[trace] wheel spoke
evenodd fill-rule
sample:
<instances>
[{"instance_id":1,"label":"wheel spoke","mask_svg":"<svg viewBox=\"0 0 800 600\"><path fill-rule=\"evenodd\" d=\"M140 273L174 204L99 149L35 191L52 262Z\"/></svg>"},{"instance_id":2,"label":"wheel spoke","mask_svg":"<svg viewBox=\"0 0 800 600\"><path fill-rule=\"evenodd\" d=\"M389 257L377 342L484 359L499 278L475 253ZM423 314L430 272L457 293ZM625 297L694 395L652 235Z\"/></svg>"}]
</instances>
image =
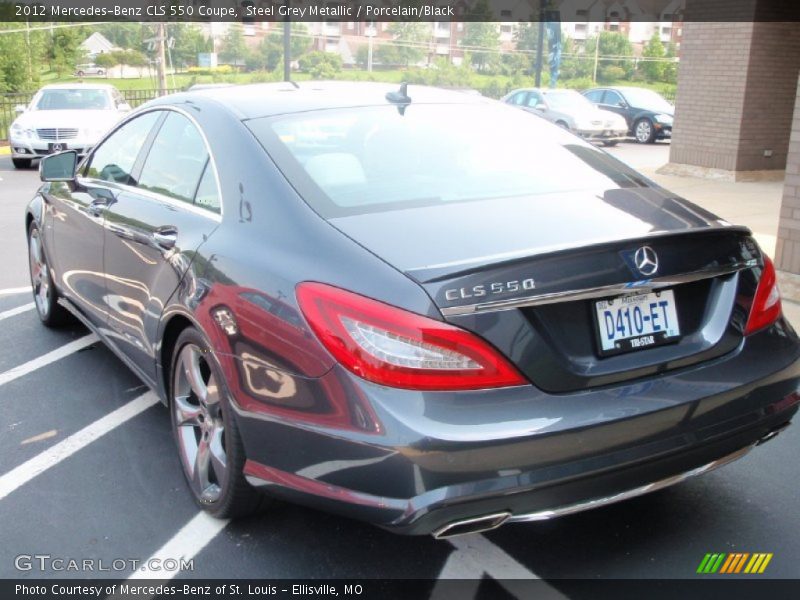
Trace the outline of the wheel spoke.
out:
<instances>
[{"instance_id":1,"label":"wheel spoke","mask_svg":"<svg viewBox=\"0 0 800 600\"><path fill-rule=\"evenodd\" d=\"M201 438L199 442L195 459L193 471L193 482L199 497L202 496L204 491L209 487L209 481L208 474L210 462L210 458L209 445L207 439Z\"/></svg>"},{"instance_id":2,"label":"wheel spoke","mask_svg":"<svg viewBox=\"0 0 800 600\"><path fill-rule=\"evenodd\" d=\"M224 427L221 423L215 425L210 433L210 439L209 448L212 467L218 483L222 483L227 466L226 455L223 445Z\"/></svg>"},{"instance_id":3,"label":"wheel spoke","mask_svg":"<svg viewBox=\"0 0 800 600\"><path fill-rule=\"evenodd\" d=\"M200 366L200 356L195 346L188 345L182 350L181 357L182 367L188 384L200 402L205 402L208 392L206 385L203 381Z\"/></svg>"},{"instance_id":4,"label":"wheel spoke","mask_svg":"<svg viewBox=\"0 0 800 600\"><path fill-rule=\"evenodd\" d=\"M176 396L174 399L176 415L176 425L181 426L185 425L200 426L200 422L199 417L202 411L201 407L190 403L187 396Z\"/></svg>"}]
</instances>

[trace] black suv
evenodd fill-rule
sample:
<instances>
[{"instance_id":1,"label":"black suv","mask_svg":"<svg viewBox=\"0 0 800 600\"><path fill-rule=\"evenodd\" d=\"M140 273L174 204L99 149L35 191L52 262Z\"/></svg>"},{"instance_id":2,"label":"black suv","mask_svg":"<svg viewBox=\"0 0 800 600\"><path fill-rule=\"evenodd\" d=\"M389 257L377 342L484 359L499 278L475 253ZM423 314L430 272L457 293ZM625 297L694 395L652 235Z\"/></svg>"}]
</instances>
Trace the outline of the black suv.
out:
<instances>
[{"instance_id":1,"label":"black suv","mask_svg":"<svg viewBox=\"0 0 800 600\"><path fill-rule=\"evenodd\" d=\"M584 96L600 108L618 113L626 119L630 133L639 143L652 143L659 139L671 139L674 111L674 106L653 90L634 87L607 87L605 88L594 88L583 92Z\"/></svg>"}]
</instances>

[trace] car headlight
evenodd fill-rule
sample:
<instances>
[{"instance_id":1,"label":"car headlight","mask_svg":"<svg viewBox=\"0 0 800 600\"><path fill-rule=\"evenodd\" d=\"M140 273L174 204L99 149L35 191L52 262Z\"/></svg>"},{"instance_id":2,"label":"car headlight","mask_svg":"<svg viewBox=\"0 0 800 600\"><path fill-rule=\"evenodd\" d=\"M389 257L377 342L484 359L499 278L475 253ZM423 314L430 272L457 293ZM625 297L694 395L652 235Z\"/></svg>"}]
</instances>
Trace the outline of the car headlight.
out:
<instances>
[{"instance_id":1,"label":"car headlight","mask_svg":"<svg viewBox=\"0 0 800 600\"><path fill-rule=\"evenodd\" d=\"M673 117L669 115L665 114L657 114L654 116L654 120L661 124L668 125L672 125L673 121Z\"/></svg>"},{"instance_id":2,"label":"car headlight","mask_svg":"<svg viewBox=\"0 0 800 600\"><path fill-rule=\"evenodd\" d=\"M26 130L20 125L15 123L11 125L10 130L10 134L15 137L20 138L26 136Z\"/></svg>"}]
</instances>

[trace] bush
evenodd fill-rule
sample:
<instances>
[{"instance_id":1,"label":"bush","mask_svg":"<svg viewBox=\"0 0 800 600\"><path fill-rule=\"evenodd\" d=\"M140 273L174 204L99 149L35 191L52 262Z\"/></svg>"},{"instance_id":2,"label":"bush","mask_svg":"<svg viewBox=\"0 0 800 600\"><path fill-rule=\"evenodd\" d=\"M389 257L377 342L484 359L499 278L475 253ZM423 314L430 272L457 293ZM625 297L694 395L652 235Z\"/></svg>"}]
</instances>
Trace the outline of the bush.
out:
<instances>
[{"instance_id":1,"label":"bush","mask_svg":"<svg viewBox=\"0 0 800 600\"><path fill-rule=\"evenodd\" d=\"M560 80L560 82L564 88L570 89L574 89L580 91L592 88L596 86L595 82L591 78L587 77L583 77L566 80Z\"/></svg>"},{"instance_id":2,"label":"bush","mask_svg":"<svg viewBox=\"0 0 800 600\"><path fill-rule=\"evenodd\" d=\"M235 73L234 67L230 65L220 65L222 66L207 68L209 67L191 67L187 69L187 74L196 76L205 75L227 75Z\"/></svg>"},{"instance_id":3,"label":"bush","mask_svg":"<svg viewBox=\"0 0 800 600\"><path fill-rule=\"evenodd\" d=\"M614 65L608 65L600 68L598 75L598 80L605 83L609 83L621 80L626 78L626 71L621 67Z\"/></svg>"},{"instance_id":4,"label":"bush","mask_svg":"<svg viewBox=\"0 0 800 600\"><path fill-rule=\"evenodd\" d=\"M341 71L342 65L342 57L338 54L321 51L314 51L302 56L299 60L299 65L301 70L307 72L315 79L330 79L335 78L335 75Z\"/></svg>"}]
</instances>

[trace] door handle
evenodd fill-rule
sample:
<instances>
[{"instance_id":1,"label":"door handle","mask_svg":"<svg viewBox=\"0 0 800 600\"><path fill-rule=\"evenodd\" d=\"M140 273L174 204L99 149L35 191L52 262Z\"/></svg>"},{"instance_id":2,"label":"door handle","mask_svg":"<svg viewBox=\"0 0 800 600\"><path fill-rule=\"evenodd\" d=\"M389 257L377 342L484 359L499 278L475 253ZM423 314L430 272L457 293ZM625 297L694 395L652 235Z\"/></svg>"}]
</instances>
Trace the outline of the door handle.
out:
<instances>
[{"instance_id":1,"label":"door handle","mask_svg":"<svg viewBox=\"0 0 800 600\"><path fill-rule=\"evenodd\" d=\"M152 233L152 237L157 245L165 249L170 249L174 247L177 241L177 237L178 233L177 228L170 226L165 226L157 229Z\"/></svg>"}]
</instances>

